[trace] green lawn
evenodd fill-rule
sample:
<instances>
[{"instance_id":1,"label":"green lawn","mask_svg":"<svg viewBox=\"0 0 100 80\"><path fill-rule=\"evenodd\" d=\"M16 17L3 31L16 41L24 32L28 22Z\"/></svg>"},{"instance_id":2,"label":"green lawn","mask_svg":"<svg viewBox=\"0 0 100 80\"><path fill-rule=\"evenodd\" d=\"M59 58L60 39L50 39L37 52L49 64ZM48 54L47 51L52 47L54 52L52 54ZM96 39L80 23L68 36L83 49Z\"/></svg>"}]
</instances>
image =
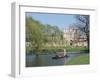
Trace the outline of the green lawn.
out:
<instances>
[{"instance_id":1,"label":"green lawn","mask_svg":"<svg viewBox=\"0 0 100 80\"><path fill-rule=\"evenodd\" d=\"M51 46L52 47L44 47L44 49L49 50L59 50L57 51L65 49L69 51L78 51L87 50L87 48L83 47L73 47L67 46L69 47L62 47L64 46L60 47L62 46L55 47ZM43 48L42 47L42 49L43 49Z\"/></svg>"},{"instance_id":2,"label":"green lawn","mask_svg":"<svg viewBox=\"0 0 100 80\"><path fill-rule=\"evenodd\" d=\"M65 64L68 65L72 65L85 64L89 64L90 63L89 59L89 55L85 55L83 56L79 56L74 58L67 63Z\"/></svg>"},{"instance_id":3,"label":"green lawn","mask_svg":"<svg viewBox=\"0 0 100 80\"><path fill-rule=\"evenodd\" d=\"M85 52L89 53L89 50L87 48L83 47L69 47L71 46L65 47L60 47L62 46L58 47L42 47L39 51L35 51L31 52L31 48L27 48L26 51L28 54L35 52L34 53L40 52L38 53L42 54L53 53L59 52L63 52L65 48L66 50L66 52Z\"/></svg>"},{"instance_id":4,"label":"green lawn","mask_svg":"<svg viewBox=\"0 0 100 80\"><path fill-rule=\"evenodd\" d=\"M65 49L68 50L70 52L71 51L76 52L80 51L81 52L85 51L83 52L88 52L88 49L84 47L69 47Z\"/></svg>"}]
</instances>

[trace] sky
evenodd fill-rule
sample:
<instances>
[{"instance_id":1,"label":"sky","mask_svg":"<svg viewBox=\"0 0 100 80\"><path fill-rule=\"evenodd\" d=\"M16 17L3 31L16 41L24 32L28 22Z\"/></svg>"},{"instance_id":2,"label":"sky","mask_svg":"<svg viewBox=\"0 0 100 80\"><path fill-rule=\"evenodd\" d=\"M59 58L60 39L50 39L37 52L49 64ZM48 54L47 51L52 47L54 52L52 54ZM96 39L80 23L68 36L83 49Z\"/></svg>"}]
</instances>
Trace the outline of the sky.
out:
<instances>
[{"instance_id":1,"label":"sky","mask_svg":"<svg viewBox=\"0 0 100 80\"><path fill-rule=\"evenodd\" d=\"M68 26L74 23L76 23L75 14L60 14L56 13L58 14L44 13L36 13L32 12L28 12L27 11L26 16L30 16L34 19L42 23L43 24L49 24L54 26L58 26L60 29L64 29L68 27L70 27Z\"/></svg>"}]
</instances>

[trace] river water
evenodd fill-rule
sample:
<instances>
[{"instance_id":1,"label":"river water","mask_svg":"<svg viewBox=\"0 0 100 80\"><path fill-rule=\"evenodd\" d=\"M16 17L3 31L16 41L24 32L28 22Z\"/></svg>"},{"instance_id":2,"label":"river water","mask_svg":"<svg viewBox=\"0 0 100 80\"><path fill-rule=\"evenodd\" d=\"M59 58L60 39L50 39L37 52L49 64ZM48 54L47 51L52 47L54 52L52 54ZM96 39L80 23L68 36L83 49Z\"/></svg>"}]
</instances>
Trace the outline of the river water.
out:
<instances>
[{"instance_id":1,"label":"river water","mask_svg":"<svg viewBox=\"0 0 100 80\"><path fill-rule=\"evenodd\" d=\"M87 55L87 53L80 53L74 52L70 52L66 54L70 57L66 57L58 59L53 59L51 58L56 56L56 54L45 54L39 55L37 56L33 54L34 55L26 55L26 67L33 67L46 66L56 66L65 65L65 64L69 62L67 61L69 61L75 57L82 55Z\"/></svg>"}]
</instances>

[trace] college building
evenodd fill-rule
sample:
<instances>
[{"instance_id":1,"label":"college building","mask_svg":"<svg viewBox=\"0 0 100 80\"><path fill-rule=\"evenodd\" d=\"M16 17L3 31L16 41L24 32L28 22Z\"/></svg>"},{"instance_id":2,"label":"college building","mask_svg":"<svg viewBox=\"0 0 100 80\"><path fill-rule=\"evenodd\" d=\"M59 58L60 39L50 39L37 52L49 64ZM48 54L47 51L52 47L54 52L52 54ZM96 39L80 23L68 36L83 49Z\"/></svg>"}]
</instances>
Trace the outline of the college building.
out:
<instances>
[{"instance_id":1,"label":"college building","mask_svg":"<svg viewBox=\"0 0 100 80\"><path fill-rule=\"evenodd\" d=\"M65 33L63 33L63 37L67 44L71 46L76 46L74 47L80 46L87 47L87 39L85 35L81 34L79 29L75 27L70 26L70 28L69 26L66 30L65 28L63 32Z\"/></svg>"}]
</instances>

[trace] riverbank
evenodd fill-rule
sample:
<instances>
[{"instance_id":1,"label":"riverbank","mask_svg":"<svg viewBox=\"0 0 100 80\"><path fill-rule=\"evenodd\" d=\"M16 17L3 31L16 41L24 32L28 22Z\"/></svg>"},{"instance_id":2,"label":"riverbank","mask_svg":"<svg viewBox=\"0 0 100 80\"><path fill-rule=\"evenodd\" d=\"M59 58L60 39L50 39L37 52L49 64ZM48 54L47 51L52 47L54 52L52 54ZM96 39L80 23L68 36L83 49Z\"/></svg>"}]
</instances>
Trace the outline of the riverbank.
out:
<instances>
[{"instance_id":1,"label":"riverbank","mask_svg":"<svg viewBox=\"0 0 100 80\"><path fill-rule=\"evenodd\" d=\"M82 55L75 57L67 63L65 64L68 65L78 65L89 64L90 63L90 59L89 54L85 54L87 55Z\"/></svg>"},{"instance_id":2,"label":"riverbank","mask_svg":"<svg viewBox=\"0 0 100 80\"><path fill-rule=\"evenodd\" d=\"M33 52L27 53L25 54L57 54L59 52L64 52L64 48L66 51L66 53L71 52L82 52L89 53L89 49L88 49L85 47L49 47L45 48L42 48L41 50Z\"/></svg>"}]
</instances>

